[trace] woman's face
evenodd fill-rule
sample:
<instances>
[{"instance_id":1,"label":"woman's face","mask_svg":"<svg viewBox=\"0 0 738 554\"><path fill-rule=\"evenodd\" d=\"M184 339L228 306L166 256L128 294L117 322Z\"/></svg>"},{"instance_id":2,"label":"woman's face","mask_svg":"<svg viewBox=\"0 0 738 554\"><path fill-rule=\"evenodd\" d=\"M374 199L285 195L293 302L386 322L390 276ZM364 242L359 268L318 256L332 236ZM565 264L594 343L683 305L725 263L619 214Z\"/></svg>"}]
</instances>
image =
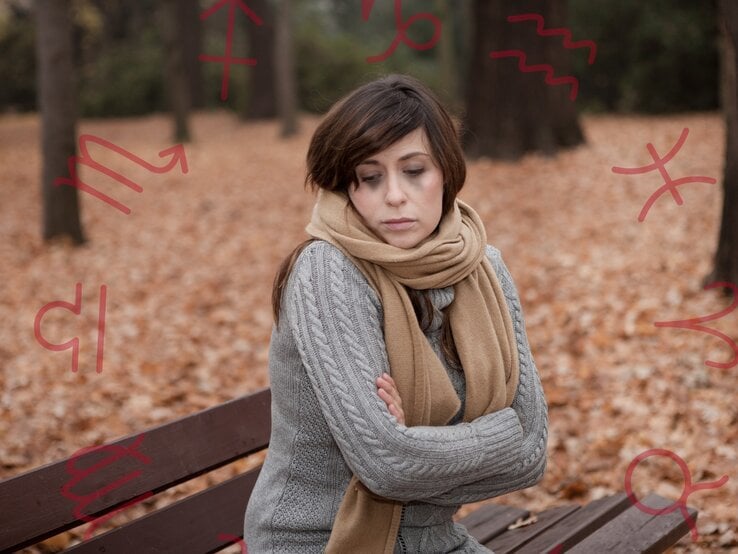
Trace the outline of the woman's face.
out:
<instances>
[{"instance_id":1,"label":"woman's face","mask_svg":"<svg viewBox=\"0 0 738 554\"><path fill-rule=\"evenodd\" d=\"M429 150L426 146L427 137L423 127L409 133L392 145L361 162L356 168L356 183L349 186L349 198L366 225L387 243L397 247L406 249L414 247L434 231L441 218L443 195L443 174L432 158ZM387 220L410 219L407 223L393 224Z\"/></svg>"}]
</instances>

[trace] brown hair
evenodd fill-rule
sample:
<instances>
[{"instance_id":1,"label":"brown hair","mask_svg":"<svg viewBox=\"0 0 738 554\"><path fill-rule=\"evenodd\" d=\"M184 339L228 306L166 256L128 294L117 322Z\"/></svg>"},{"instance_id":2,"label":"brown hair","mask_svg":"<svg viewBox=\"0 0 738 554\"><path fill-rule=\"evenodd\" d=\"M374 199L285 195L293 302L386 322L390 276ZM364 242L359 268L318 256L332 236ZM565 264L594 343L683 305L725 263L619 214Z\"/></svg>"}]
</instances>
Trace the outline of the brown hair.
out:
<instances>
[{"instance_id":1,"label":"brown hair","mask_svg":"<svg viewBox=\"0 0 738 554\"><path fill-rule=\"evenodd\" d=\"M304 185L314 192L319 188L346 193L350 185L356 183L356 168L363 160L385 149L416 129L423 128L428 138L432 157L443 173L444 185L442 217L452 209L457 195L464 185L466 174L466 167L457 129L451 117L430 89L414 77L392 74L365 84L334 104L316 130L311 140L307 155L307 172ZM300 244L281 263L273 283L272 304L275 323L279 326L279 313L283 291L295 262L304 248L317 238L309 238ZM444 353L452 365L461 366L454 343L447 315L447 308L443 310L442 347ZM433 306L427 292L406 287L417 317L421 315L421 300L425 305L427 314L433 314ZM427 331L432 321L420 322L423 332Z\"/></svg>"}]
</instances>

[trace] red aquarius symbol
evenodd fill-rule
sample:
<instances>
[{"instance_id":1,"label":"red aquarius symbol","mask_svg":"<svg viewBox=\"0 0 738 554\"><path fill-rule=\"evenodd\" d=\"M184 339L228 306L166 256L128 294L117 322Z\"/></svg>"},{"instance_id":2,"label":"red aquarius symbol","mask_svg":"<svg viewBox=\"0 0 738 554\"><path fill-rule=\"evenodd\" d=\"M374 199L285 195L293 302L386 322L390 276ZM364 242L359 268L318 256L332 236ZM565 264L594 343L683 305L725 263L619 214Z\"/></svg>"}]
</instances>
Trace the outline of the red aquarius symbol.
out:
<instances>
[{"instance_id":1,"label":"red aquarius symbol","mask_svg":"<svg viewBox=\"0 0 738 554\"><path fill-rule=\"evenodd\" d=\"M84 165L96 170L110 177L137 192L142 192L144 188L117 172L103 166L91 157L88 150L88 142L96 143L117 153L140 166L154 173L165 173L171 171L178 163L184 175L189 171L183 144L179 144L159 152L159 157L165 158L171 156L169 162L165 165L160 167L154 165L124 149L104 139L93 135L86 134L79 137L79 149L81 153L79 156L71 156L68 161L70 178L57 178L54 182L54 186L70 185L89 193L128 215L131 211L128 207L97 190L81 180L77 173L77 164Z\"/></svg>"},{"instance_id":2,"label":"red aquarius symbol","mask_svg":"<svg viewBox=\"0 0 738 554\"><path fill-rule=\"evenodd\" d=\"M249 65L254 66L258 61L254 58L240 58L231 56L232 50L233 34L237 7L242 11L259 27L263 24L262 20L241 0L220 0L210 8L200 14L200 19L204 21L222 8L227 4L228 6L228 23L224 56L215 56L203 54L199 55L198 60L205 62L214 62L223 64L223 73L221 89L221 100L226 100L228 96L228 90L231 66L232 64Z\"/></svg>"},{"instance_id":3,"label":"red aquarius symbol","mask_svg":"<svg viewBox=\"0 0 738 554\"><path fill-rule=\"evenodd\" d=\"M73 454L66 464L66 472L74 477L61 487L61 494L67 498L78 503L73 512L74 517L91 523L83 539L87 540L101 523L111 518L128 507L139 502L153 495L151 491L138 496L119 507L106 515L95 518L81 512L94 500L121 486L142 474L142 470L133 471L111 483L89 494L80 496L72 492L70 489L87 477L127 455L137 459L146 464L150 463L151 459L135 449L139 447L145 435L140 435L130 445L125 447L118 445L105 445L81 448ZM83 455L102 450L114 452L113 454L88 467L81 469L75 468L75 462Z\"/></svg>"},{"instance_id":4,"label":"red aquarius symbol","mask_svg":"<svg viewBox=\"0 0 738 554\"><path fill-rule=\"evenodd\" d=\"M733 367L738 364L738 346L733 340L723 333L714 329L698 324L700 323L723 317L735 309L738 304L738 288L734 283L720 281L705 285L704 290L719 287L729 287L733 292L733 300L729 306L723 310L706 316L675 321L659 322L653 324L658 327L670 327L690 329L706 332L723 340L730 346L734 353L734 357L730 362L720 363L707 360L706 365L716 368L727 369Z\"/></svg>"},{"instance_id":5,"label":"red aquarius symbol","mask_svg":"<svg viewBox=\"0 0 738 554\"><path fill-rule=\"evenodd\" d=\"M670 513L679 508L684 518L691 530L693 542L698 540L698 534L695 522L688 512L686 503L689 495L698 490L719 488L729 480L727 474L717 481L692 484L691 474L684 460L672 451L656 448L647 450L635 457L626 470L625 479L625 489L628 496L633 505L643 512L652 515L658 515ZM658 509L652 508L641 503L636 497L632 489L632 474L639 462L650 456L660 456L672 459L679 465L685 480L685 485L679 500L664 508Z\"/></svg>"},{"instance_id":6,"label":"red aquarius symbol","mask_svg":"<svg viewBox=\"0 0 738 554\"><path fill-rule=\"evenodd\" d=\"M72 372L77 372L78 368L79 346L79 336L60 344L54 344L47 341L41 334L41 321L46 313L50 310L56 308L62 308L70 311L76 315L80 315L81 309L81 304L82 284L78 282L75 289L75 300L74 304L63 301L55 301L48 303L41 308L37 313L34 320L34 335L38 342L45 348L54 351L62 351L72 348ZM100 293L98 326L96 369L97 373L102 373L104 343L106 300L107 287L103 284L100 288Z\"/></svg>"},{"instance_id":7,"label":"red aquarius symbol","mask_svg":"<svg viewBox=\"0 0 738 554\"><path fill-rule=\"evenodd\" d=\"M248 554L247 547L243 539L235 535L226 534L220 533L222 534L218 534L217 539L225 541L232 541L227 544L239 544L241 550L241 554Z\"/></svg>"},{"instance_id":8,"label":"red aquarius symbol","mask_svg":"<svg viewBox=\"0 0 738 554\"><path fill-rule=\"evenodd\" d=\"M384 53L374 56L367 57L367 61L371 63L384 61L395 51L400 42L403 42L412 48L418 50L426 50L432 48L437 43L441 36L442 24L440 20L435 16L426 12L419 13L412 16L404 22L402 20L402 0L395 0L394 7L394 13L397 32L393 41L389 47ZM420 44L413 41L406 35L406 31L417 21L423 19L431 21L434 26L434 33L432 38L427 42ZM362 0L362 18L367 21L375 0Z\"/></svg>"},{"instance_id":9,"label":"red aquarius symbol","mask_svg":"<svg viewBox=\"0 0 738 554\"><path fill-rule=\"evenodd\" d=\"M612 167L612 172L620 174L644 174L656 170L658 170L664 180L664 185L655 191L648 199L644 205L638 217L638 221L642 222L650 208L660 195L669 190L677 204L681 206L683 202L682 198L677 189L678 186L688 183L703 183L714 184L718 181L712 178L704 176L689 176L673 180L664 166L675 157L686 141L689 132L689 128L684 128L675 146L662 159L657 153L652 143L647 143L647 149L655 163L644 166L635 168Z\"/></svg>"},{"instance_id":10,"label":"red aquarius symbol","mask_svg":"<svg viewBox=\"0 0 738 554\"><path fill-rule=\"evenodd\" d=\"M527 56L523 50L503 50L490 52L490 58L495 59L510 57L517 57L519 61L518 66L520 71L525 73L536 72L544 72L546 85L554 85L569 84L571 88L570 99L575 100L578 94L579 82L575 77L569 75L562 77L554 77L553 65L547 64L527 65ZM564 36L563 43L564 48L568 49L589 48L588 64L592 64L596 56L596 43L591 40L584 40L572 42L572 35L570 30L565 28L558 28L544 29L544 19L540 14L532 13L510 15L507 20L512 23L532 20L536 22L536 31L539 36L551 36L560 35Z\"/></svg>"}]
</instances>

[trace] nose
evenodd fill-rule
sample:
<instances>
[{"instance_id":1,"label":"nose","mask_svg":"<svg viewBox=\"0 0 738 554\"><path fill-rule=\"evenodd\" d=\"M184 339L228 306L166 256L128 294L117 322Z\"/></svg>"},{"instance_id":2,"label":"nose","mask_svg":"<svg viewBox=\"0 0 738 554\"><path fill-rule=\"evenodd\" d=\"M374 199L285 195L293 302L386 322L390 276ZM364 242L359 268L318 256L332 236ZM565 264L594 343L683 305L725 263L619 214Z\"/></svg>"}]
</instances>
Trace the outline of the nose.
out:
<instances>
[{"instance_id":1,"label":"nose","mask_svg":"<svg viewBox=\"0 0 738 554\"><path fill-rule=\"evenodd\" d=\"M399 176L397 172L389 172L388 179L388 189L386 195L386 203L393 206L400 205L406 201L406 195L401 185Z\"/></svg>"}]
</instances>

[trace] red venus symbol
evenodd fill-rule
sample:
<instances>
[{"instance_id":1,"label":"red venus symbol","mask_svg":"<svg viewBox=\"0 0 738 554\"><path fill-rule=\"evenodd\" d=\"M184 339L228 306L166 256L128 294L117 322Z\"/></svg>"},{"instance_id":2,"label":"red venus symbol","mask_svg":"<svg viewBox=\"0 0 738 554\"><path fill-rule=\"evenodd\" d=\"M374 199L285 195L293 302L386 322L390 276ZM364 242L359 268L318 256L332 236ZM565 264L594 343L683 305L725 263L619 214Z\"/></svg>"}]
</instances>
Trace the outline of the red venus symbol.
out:
<instances>
[{"instance_id":1,"label":"red venus symbol","mask_svg":"<svg viewBox=\"0 0 738 554\"><path fill-rule=\"evenodd\" d=\"M47 341L41 334L41 322L45 314L50 310L56 308L62 308L72 312L76 315L80 315L81 309L81 304L82 284L78 282L75 289L75 300L74 304L63 301L55 301L48 303L41 308L37 313L34 320L34 335L38 342L45 348L54 351L62 351L72 348L72 372L77 372L78 368L79 346L79 338L75 337L61 344L54 344ZM100 288L97 349L96 368L97 373L102 373L105 325L106 297L107 286L103 284Z\"/></svg>"},{"instance_id":2,"label":"red venus symbol","mask_svg":"<svg viewBox=\"0 0 738 554\"><path fill-rule=\"evenodd\" d=\"M717 481L692 484L691 474L684 460L672 451L656 448L647 450L635 457L626 470L625 481L625 489L628 496L634 506L643 512L652 515L660 515L669 513L679 508L684 518L691 530L693 542L699 538L695 522L689 514L686 505L689 495L698 490L718 488L725 484L730 478L726 475ZM642 504L636 497L632 489L632 475L636 467L641 461L650 456L660 456L670 458L676 462L683 474L685 481L683 492L678 500L665 508L657 509Z\"/></svg>"},{"instance_id":3,"label":"red venus symbol","mask_svg":"<svg viewBox=\"0 0 738 554\"><path fill-rule=\"evenodd\" d=\"M419 13L412 16L404 22L402 20L402 0L395 0L394 7L394 13L397 32L392 43L384 53L374 56L367 57L367 61L371 63L384 61L395 51L400 42L403 42L412 48L418 50L426 50L431 48L437 43L441 36L442 24L438 18L427 12ZM429 41L419 44L407 37L406 32L412 24L419 20L430 20L434 26L434 35ZM367 22L375 0L362 0L362 19Z\"/></svg>"},{"instance_id":4,"label":"red venus symbol","mask_svg":"<svg viewBox=\"0 0 738 554\"><path fill-rule=\"evenodd\" d=\"M223 73L221 89L221 100L226 100L228 96L228 90L231 66L232 64L249 65L255 65L258 61L253 58L242 58L232 57L232 46L236 12L237 7L247 15L257 26L261 26L263 22L242 0L220 0L210 8L200 14L200 19L204 21L222 8L227 4L228 6L228 23L224 56L216 56L200 54L198 58L200 61L222 63L223 65Z\"/></svg>"},{"instance_id":5,"label":"red venus symbol","mask_svg":"<svg viewBox=\"0 0 738 554\"><path fill-rule=\"evenodd\" d=\"M688 183L699 183L716 184L716 179L704 176L689 176L673 180L665 168L666 164L673 159L685 143L689 132L689 128L684 128L676 144L663 158L658 155L652 143L647 143L647 149L655 163L636 168L612 167L612 172L620 174L644 174L653 171L658 170L664 180L664 185L655 191L648 199L644 205L638 217L638 221L641 222L645 219L646 215L653 204L660 195L668 190L670 191L676 203L681 206L683 204L683 200L677 189L678 186Z\"/></svg>"},{"instance_id":6,"label":"red venus symbol","mask_svg":"<svg viewBox=\"0 0 738 554\"><path fill-rule=\"evenodd\" d=\"M88 143L95 143L118 154L153 173L165 173L171 171L179 164L184 175L189 171L183 144L179 144L158 153L160 158L172 157L164 166L156 166L120 147L104 139L93 135L86 134L79 137L79 147L80 155L68 158L68 165L70 174L70 178L57 178L54 182L54 186L67 185L73 186L98 198L128 215L132 212L128 207L99 191L81 180L77 173L77 164L87 166L108 176L137 192L142 192L144 188L117 172L103 166L89 155Z\"/></svg>"},{"instance_id":7,"label":"red venus symbol","mask_svg":"<svg viewBox=\"0 0 738 554\"><path fill-rule=\"evenodd\" d=\"M659 322L653 324L658 327L669 327L682 328L702 331L717 337L726 342L734 352L734 357L730 362L720 363L707 360L706 365L716 368L725 369L731 368L738 364L738 345L729 337L723 333L714 329L698 324L700 323L723 317L735 309L738 304L738 288L735 284L728 282L715 282L705 286L703 290L719 287L729 287L733 292L733 300L729 306L723 310L706 316L675 321Z\"/></svg>"}]
</instances>

